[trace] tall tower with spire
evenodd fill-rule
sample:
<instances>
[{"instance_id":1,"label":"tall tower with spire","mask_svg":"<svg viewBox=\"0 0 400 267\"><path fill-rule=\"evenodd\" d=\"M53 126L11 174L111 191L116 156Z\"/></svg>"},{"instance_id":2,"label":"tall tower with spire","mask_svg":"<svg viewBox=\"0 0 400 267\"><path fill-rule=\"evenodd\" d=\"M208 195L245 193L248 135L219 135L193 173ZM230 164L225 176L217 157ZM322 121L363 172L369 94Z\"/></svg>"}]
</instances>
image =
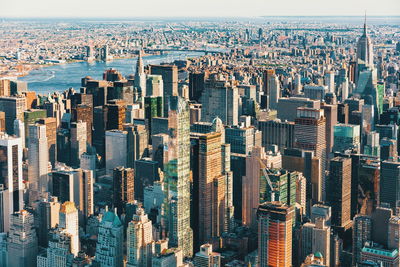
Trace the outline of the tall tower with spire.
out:
<instances>
[{"instance_id":1,"label":"tall tower with spire","mask_svg":"<svg viewBox=\"0 0 400 267\"><path fill-rule=\"evenodd\" d=\"M362 35L359 39L357 45L357 65L365 65L365 67L373 67L373 45L371 39L368 34L367 31L366 15L365 14L364 27L363 33ZM360 68L357 69L360 71Z\"/></svg>"},{"instance_id":2,"label":"tall tower with spire","mask_svg":"<svg viewBox=\"0 0 400 267\"><path fill-rule=\"evenodd\" d=\"M144 66L142 56L143 51L144 50L140 49L137 61L136 68L135 76L134 85L139 91L142 101L146 95L146 75L144 71Z\"/></svg>"}]
</instances>

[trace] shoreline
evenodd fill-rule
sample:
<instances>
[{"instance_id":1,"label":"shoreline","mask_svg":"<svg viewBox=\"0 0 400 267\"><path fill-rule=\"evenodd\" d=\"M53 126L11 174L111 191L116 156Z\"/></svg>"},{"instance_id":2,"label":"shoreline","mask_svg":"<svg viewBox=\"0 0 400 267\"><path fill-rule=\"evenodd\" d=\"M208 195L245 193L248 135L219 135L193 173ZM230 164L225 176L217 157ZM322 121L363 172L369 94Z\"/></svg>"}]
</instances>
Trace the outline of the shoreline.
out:
<instances>
[{"instance_id":1,"label":"shoreline","mask_svg":"<svg viewBox=\"0 0 400 267\"><path fill-rule=\"evenodd\" d=\"M0 74L0 78L12 77L16 77L17 79L23 77L28 76L32 71L50 67L68 64L85 62L90 63L100 62L104 62L103 60L95 60L89 61L81 59L75 59L73 60L67 60L66 62L60 63L42 64L38 63L26 64L20 64L20 66L27 67L28 69L23 71L22 73L18 73L12 74L14 73L6 74ZM111 62L114 60L133 59L139 57L135 54L131 56L118 56L106 61L105 62ZM142 56L144 57L158 55L160 54L158 53L156 54L146 54Z\"/></svg>"}]
</instances>

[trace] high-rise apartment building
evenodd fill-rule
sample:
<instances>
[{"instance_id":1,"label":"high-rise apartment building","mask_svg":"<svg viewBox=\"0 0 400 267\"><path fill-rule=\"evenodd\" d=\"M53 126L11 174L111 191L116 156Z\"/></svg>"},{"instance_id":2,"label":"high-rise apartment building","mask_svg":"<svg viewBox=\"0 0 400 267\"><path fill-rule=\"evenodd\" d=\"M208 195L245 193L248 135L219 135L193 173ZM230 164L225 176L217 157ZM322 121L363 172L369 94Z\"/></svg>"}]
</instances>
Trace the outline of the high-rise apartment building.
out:
<instances>
[{"instance_id":1,"label":"high-rise apartment building","mask_svg":"<svg viewBox=\"0 0 400 267\"><path fill-rule=\"evenodd\" d=\"M267 202L260 205L258 209L258 219L259 223L258 230L258 267L288 267L292 266L292 231L294 216L294 208L278 202Z\"/></svg>"}]
</instances>

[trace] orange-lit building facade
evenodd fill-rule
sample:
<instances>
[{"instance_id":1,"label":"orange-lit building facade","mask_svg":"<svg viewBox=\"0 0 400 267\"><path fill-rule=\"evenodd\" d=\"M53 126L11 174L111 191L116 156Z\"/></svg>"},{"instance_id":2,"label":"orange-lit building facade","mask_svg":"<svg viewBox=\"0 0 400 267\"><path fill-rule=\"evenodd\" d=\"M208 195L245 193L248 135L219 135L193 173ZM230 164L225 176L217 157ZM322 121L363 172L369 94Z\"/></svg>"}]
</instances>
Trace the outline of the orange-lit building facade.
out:
<instances>
[{"instance_id":1,"label":"orange-lit building facade","mask_svg":"<svg viewBox=\"0 0 400 267\"><path fill-rule=\"evenodd\" d=\"M292 267L292 222L294 218L294 208L279 202L267 202L260 205L258 209L258 249L259 267Z\"/></svg>"}]
</instances>

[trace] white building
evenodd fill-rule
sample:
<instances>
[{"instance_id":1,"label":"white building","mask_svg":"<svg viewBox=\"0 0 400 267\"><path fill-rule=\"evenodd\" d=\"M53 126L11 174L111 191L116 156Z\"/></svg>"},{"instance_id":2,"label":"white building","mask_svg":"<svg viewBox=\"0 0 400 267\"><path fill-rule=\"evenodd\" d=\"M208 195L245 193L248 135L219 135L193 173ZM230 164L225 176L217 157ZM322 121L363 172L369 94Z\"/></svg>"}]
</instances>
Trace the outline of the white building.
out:
<instances>
[{"instance_id":1,"label":"white building","mask_svg":"<svg viewBox=\"0 0 400 267\"><path fill-rule=\"evenodd\" d=\"M59 217L59 229L62 229L64 233L70 235L70 247L71 253L77 256L80 249L79 236L79 222L78 211L73 202L67 201L62 204L61 207Z\"/></svg>"},{"instance_id":2,"label":"white building","mask_svg":"<svg viewBox=\"0 0 400 267\"><path fill-rule=\"evenodd\" d=\"M71 123L71 138L70 136L71 144L71 161L72 166L74 166L79 167L80 163L80 158L82 154L86 152L87 144L87 128L86 122L78 121L80 122L75 122Z\"/></svg>"},{"instance_id":3,"label":"white building","mask_svg":"<svg viewBox=\"0 0 400 267\"><path fill-rule=\"evenodd\" d=\"M147 215L142 208L138 208L135 215L133 217L131 222L129 222L127 230L127 267L151 267L151 265L154 249L154 244L152 232L152 222L149 220Z\"/></svg>"},{"instance_id":4,"label":"white building","mask_svg":"<svg viewBox=\"0 0 400 267\"><path fill-rule=\"evenodd\" d=\"M32 193L37 194L32 197L29 201L35 201L43 193L48 192L48 166L49 162L48 145L46 133L46 126L41 124L36 124L32 125L29 125L29 133L28 156L29 163L28 168L28 179Z\"/></svg>"}]
</instances>

